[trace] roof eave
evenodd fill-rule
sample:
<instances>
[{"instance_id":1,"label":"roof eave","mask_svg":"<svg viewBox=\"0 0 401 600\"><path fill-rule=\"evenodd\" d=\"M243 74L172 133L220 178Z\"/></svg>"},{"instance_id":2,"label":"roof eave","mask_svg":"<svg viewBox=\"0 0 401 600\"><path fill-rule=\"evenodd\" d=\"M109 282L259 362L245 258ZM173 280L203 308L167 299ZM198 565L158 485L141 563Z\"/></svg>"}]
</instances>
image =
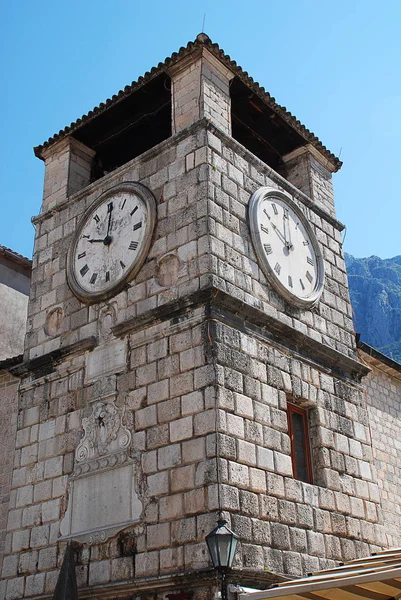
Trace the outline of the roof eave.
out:
<instances>
[{"instance_id":1,"label":"roof eave","mask_svg":"<svg viewBox=\"0 0 401 600\"><path fill-rule=\"evenodd\" d=\"M134 92L153 78L162 73L167 71L179 61L201 48L206 48L262 100L268 106L304 138L306 142L310 143L332 164L334 173L342 167L342 162L322 144L318 138L310 131L284 107L280 106L270 94L251 77L216 44L205 34L201 32L194 42L189 42L186 47L182 47L166 59L130 85L121 90L103 103L54 135L41 145L34 147L35 156L43 160L43 150L66 136L71 134Z\"/></svg>"}]
</instances>

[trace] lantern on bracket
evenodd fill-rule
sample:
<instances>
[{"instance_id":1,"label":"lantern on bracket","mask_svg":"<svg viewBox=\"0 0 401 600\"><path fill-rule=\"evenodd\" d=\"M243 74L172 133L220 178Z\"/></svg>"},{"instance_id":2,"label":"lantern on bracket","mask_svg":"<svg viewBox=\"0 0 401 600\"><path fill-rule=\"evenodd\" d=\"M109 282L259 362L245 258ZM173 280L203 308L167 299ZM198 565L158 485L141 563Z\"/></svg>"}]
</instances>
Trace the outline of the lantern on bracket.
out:
<instances>
[{"instance_id":1,"label":"lantern on bracket","mask_svg":"<svg viewBox=\"0 0 401 600\"><path fill-rule=\"evenodd\" d=\"M226 573L231 568L236 550L239 537L227 527L227 521L220 517L217 523L218 526L206 536L206 541L208 548L214 567L221 575L221 594L222 600L227 600L227 594Z\"/></svg>"}]
</instances>

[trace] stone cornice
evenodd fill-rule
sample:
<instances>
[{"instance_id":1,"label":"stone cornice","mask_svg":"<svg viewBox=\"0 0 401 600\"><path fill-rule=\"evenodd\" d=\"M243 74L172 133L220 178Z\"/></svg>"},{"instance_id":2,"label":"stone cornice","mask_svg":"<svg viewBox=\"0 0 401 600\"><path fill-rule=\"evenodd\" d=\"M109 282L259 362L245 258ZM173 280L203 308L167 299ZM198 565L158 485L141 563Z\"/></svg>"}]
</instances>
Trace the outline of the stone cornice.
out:
<instances>
[{"instance_id":1,"label":"stone cornice","mask_svg":"<svg viewBox=\"0 0 401 600\"><path fill-rule=\"evenodd\" d=\"M358 383L371 371L357 359L348 356L325 344L310 337L272 316L239 300L215 287L210 287L155 309L150 310L139 317L133 317L114 326L113 333L117 336L121 336L138 331L153 323L160 322L167 319L178 318L195 306L203 304L207 305L207 316L204 318L222 322L254 336L291 354L332 375L340 378L351 379Z\"/></svg>"},{"instance_id":2,"label":"stone cornice","mask_svg":"<svg viewBox=\"0 0 401 600\"><path fill-rule=\"evenodd\" d=\"M42 356L25 361L18 365L9 369L12 374L19 377L27 375L31 373L37 378L54 371L56 365L66 357L75 354L83 353L96 347L97 343L96 338L90 337L79 341L50 352Z\"/></svg>"},{"instance_id":3,"label":"stone cornice","mask_svg":"<svg viewBox=\"0 0 401 600\"><path fill-rule=\"evenodd\" d=\"M258 309L251 306L225 293L220 291L215 297L211 307L211 314L213 318L245 332L280 349L290 353L315 367L340 378L352 379L358 382L371 371L355 358L350 357L325 344L316 340Z\"/></svg>"}]
</instances>

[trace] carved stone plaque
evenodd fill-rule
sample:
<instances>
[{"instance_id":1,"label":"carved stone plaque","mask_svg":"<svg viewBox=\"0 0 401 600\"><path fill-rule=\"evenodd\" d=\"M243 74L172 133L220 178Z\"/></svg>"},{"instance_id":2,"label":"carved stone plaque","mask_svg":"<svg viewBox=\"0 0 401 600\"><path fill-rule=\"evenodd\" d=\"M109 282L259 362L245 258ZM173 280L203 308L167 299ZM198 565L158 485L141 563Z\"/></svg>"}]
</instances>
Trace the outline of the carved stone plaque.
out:
<instances>
[{"instance_id":1,"label":"carved stone plaque","mask_svg":"<svg viewBox=\"0 0 401 600\"><path fill-rule=\"evenodd\" d=\"M82 419L84 435L76 450L74 472L71 480L68 507L60 528L63 538L73 538L90 544L104 541L128 525L141 519L142 505L135 488L136 471L134 463L127 452L131 443L131 433L124 424L124 412L114 402L98 401L90 408L90 414Z\"/></svg>"},{"instance_id":2,"label":"carved stone plaque","mask_svg":"<svg viewBox=\"0 0 401 600\"><path fill-rule=\"evenodd\" d=\"M86 381L89 382L95 381L100 377L105 376L123 371L126 367L126 344L124 340L117 340L96 348L86 356Z\"/></svg>"},{"instance_id":3,"label":"carved stone plaque","mask_svg":"<svg viewBox=\"0 0 401 600\"><path fill-rule=\"evenodd\" d=\"M126 465L99 472L91 473L73 480L67 513L61 524L61 532L63 537L77 539L87 543L94 543L104 541L128 525L139 520L142 512L142 504L135 490L135 469L133 464Z\"/></svg>"}]
</instances>

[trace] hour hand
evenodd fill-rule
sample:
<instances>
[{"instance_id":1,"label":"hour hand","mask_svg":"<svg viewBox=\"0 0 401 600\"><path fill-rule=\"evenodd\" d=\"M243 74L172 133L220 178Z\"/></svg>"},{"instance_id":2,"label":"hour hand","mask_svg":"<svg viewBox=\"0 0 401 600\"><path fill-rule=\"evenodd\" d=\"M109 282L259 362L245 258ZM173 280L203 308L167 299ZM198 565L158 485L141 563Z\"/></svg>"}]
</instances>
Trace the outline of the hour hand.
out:
<instances>
[{"instance_id":1,"label":"hour hand","mask_svg":"<svg viewBox=\"0 0 401 600\"><path fill-rule=\"evenodd\" d=\"M100 239L88 239L88 242L91 243L104 243L104 238Z\"/></svg>"},{"instance_id":2,"label":"hour hand","mask_svg":"<svg viewBox=\"0 0 401 600\"><path fill-rule=\"evenodd\" d=\"M283 227L285 243L287 250L291 250L293 249L293 245L291 239L291 231L288 214L288 210L284 210L283 217ZM287 240L287 236L288 234L288 238Z\"/></svg>"}]
</instances>

